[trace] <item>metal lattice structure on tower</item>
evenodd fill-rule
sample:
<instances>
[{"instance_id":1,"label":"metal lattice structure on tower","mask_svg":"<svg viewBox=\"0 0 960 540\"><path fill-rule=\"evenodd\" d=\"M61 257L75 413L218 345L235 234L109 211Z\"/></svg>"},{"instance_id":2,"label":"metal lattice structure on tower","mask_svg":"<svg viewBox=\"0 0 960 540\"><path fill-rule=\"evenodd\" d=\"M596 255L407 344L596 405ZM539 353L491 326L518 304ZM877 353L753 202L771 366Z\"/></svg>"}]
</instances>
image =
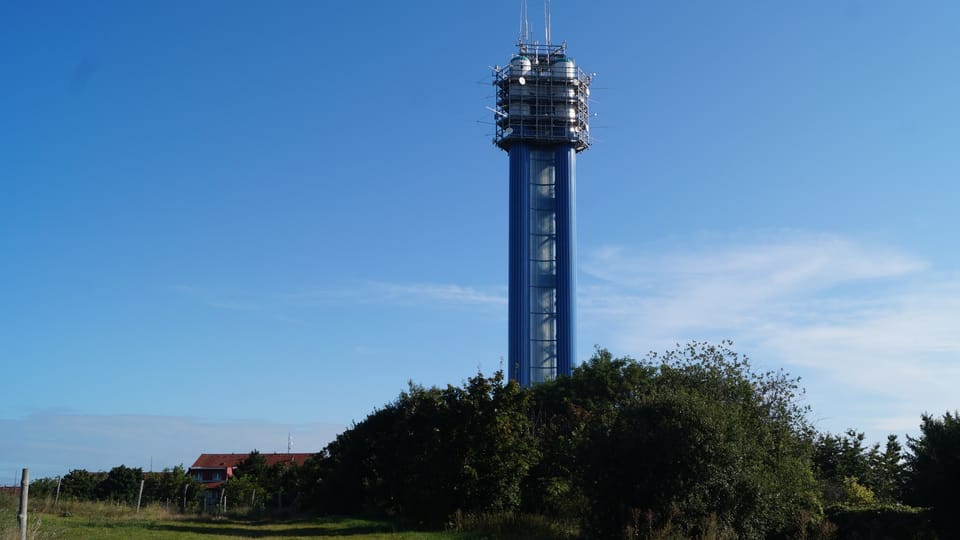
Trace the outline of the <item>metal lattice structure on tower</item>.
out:
<instances>
[{"instance_id":1,"label":"metal lattice structure on tower","mask_svg":"<svg viewBox=\"0 0 960 540\"><path fill-rule=\"evenodd\" d=\"M593 76L585 74L566 53L566 45L532 44L519 40L518 51L507 66L493 68L496 95L494 144L509 153L510 169L509 320L509 378L525 386L570 374L575 360L576 343L575 298L576 291L575 206L575 155L590 146L589 115L589 87Z\"/></svg>"},{"instance_id":2,"label":"metal lattice structure on tower","mask_svg":"<svg viewBox=\"0 0 960 540\"><path fill-rule=\"evenodd\" d=\"M584 73L566 53L566 44L557 46L520 43L508 67L494 67L494 84L496 88L495 129L494 144L509 152L511 146L518 142L538 144L569 144L579 153L590 146L589 120L589 99L591 76Z\"/></svg>"}]
</instances>

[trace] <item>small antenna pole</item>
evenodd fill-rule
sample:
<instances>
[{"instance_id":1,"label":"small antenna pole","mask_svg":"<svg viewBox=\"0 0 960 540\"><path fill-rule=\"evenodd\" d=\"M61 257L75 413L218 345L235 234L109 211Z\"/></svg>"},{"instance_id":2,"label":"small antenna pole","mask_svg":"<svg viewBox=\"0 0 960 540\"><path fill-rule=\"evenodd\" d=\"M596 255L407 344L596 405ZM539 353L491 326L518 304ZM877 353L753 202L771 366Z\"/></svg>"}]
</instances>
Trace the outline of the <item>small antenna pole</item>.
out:
<instances>
[{"instance_id":1,"label":"small antenna pole","mask_svg":"<svg viewBox=\"0 0 960 540\"><path fill-rule=\"evenodd\" d=\"M545 34L546 44L549 45L549 30L550 32L548 13L548 0L544 0L544 19L545 27L544 32Z\"/></svg>"},{"instance_id":2,"label":"small antenna pole","mask_svg":"<svg viewBox=\"0 0 960 540\"><path fill-rule=\"evenodd\" d=\"M527 0L524 0L523 4L523 8L524 14L523 13L524 21L524 38L525 42L530 42L530 30L529 21L528 4Z\"/></svg>"},{"instance_id":3,"label":"small antenna pole","mask_svg":"<svg viewBox=\"0 0 960 540\"><path fill-rule=\"evenodd\" d=\"M545 0L544 8L545 12L545 31L546 45L549 46L551 41L550 39L551 27L551 0Z\"/></svg>"},{"instance_id":4,"label":"small antenna pole","mask_svg":"<svg viewBox=\"0 0 960 540\"><path fill-rule=\"evenodd\" d=\"M518 34L518 41L522 43L524 34L524 6L522 1L520 4L520 24Z\"/></svg>"},{"instance_id":5,"label":"small antenna pole","mask_svg":"<svg viewBox=\"0 0 960 540\"><path fill-rule=\"evenodd\" d=\"M528 7L527 0L522 0L520 4L520 27L518 37L518 45L522 45L528 43L530 38L530 33L528 15Z\"/></svg>"}]
</instances>

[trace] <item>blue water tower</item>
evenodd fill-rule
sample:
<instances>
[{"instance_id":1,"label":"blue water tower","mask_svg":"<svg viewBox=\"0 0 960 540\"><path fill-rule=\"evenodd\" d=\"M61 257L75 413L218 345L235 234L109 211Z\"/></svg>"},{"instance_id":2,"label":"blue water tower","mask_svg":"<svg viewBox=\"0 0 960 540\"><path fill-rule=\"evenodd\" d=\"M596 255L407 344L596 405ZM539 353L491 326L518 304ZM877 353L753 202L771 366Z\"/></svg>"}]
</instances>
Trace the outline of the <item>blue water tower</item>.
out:
<instances>
[{"instance_id":1,"label":"blue water tower","mask_svg":"<svg viewBox=\"0 0 960 540\"><path fill-rule=\"evenodd\" d=\"M494 144L509 153L509 221L509 378L527 386L572 373L576 352L576 308L575 177L576 154L590 147L589 114L589 88L591 80L566 53L566 45L532 44L519 40L517 52L506 66L493 68L496 93Z\"/></svg>"}]
</instances>

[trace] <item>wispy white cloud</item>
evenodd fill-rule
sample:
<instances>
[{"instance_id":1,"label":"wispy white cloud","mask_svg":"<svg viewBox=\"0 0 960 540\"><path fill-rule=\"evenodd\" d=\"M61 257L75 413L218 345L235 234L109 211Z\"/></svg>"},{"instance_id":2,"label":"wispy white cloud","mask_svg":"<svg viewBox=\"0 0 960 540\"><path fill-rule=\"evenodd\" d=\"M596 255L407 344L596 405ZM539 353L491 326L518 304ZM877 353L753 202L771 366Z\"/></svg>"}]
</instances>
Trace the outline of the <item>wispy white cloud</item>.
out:
<instances>
[{"instance_id":1,"label":"wispy white cloud","mask_svg":"<svg viewBox=\"0 0 960 540\"><path fill-rule=\"evenodd\" d=\"M435 284L427 283L405 284L377 282L370 284L379 292L383 300L395 302L437 302L445 304L488 305L505 305L507 301L506 292L502 289L484 291L471 287L452 284Z\"/></svg>"},{"instance_id":2,"label":"wispy white cloud","mask_svg":"<svg viewBox=\"0 0 960 540\"><path fill-rule=\"evenodd\" d=\"M413 283L374 281L363 281L337 287L309 287L301 290L276 292L267 291L253 292L216 290L184 285L171 286L171 290L183 297L192 299L208 307L226 311L255 313L262 317L299 324L308 324L312 312L322 315L325 310L347 305L384 305L429 307L440 309L461 306L507 306L507 292L504 286L483 288L451 283Z\"/></svg>"},{"instance_id":3,"label":"wispy white cloud","mask_svg":"<svg viewBox=\"0 0 960 540\"><path fill-rule=\"evenodd\" d=\"M657 251L636 252L620 247L604 247L587 256L581 265L586 277L580 293L582 336L636 354L690 339L730 337L751 349L747 351L769 363L785 365L817 376L817 383L846 390L846 395L830 396L820 413L836 422L867 429L916 429L920 413L957 407L953 385L960 373L960 281L933 270L927 262L901 250L858 242L834 235L806 235L793 232L750 238L691 240Z\"/></svg>"},{"instance_id":4,"label":"wispy white cloud","mask_svg":"<svg viewBox=\"0 0 960 540\"><path fill-rule=\"evenodd\" d=\"M890 285L892 279L908 277L924 269L926 265L914 257L886 248L869 248L832 235L802 236L792 233L778 241L767 239L751 242L728 241L719 247L715 243L709 246L692 245L661 251L640 253L609 247L598 250L584 261L583 272L593 278L583 286L581 305L586 315L615 316L635 330L642 329L644 337L668 337L691 330L736 329L756 326L774 319L802 320L805 315L821 320L824 315L835 317L850 316L851 301L835 297L842 287L867 283L880 288ZM859 310L880 309L861 299L856 305Z\"/></svg>"}]
</instances>

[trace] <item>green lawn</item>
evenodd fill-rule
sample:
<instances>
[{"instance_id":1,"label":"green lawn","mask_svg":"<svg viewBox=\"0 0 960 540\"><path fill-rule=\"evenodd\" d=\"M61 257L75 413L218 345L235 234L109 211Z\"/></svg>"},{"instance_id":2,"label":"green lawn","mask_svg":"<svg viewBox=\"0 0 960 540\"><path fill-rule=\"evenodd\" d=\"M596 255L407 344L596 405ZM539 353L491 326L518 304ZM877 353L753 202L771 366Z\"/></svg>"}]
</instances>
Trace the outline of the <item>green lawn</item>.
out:
<instances>
[{"instance_id":1,"label":"green lawn","mask_svg":"<svg viewBox=\"0 0 960 540\"><path fill-rule=\"evenodd\" d=\"M292 540L325 537L359 539L491 540L495 539L532 540L569 540L576 537L575 528L561 527L542 516L514 514L500 514L458 517L458 523L465 532L445 531L417 531L402 527L390 521L349 517L321 517L298 519L273 519L257 520L238 518L221 518L183 514L154 505L147 506L139 513L129 506L106 502L83 502L63 501L55 507L49 499L39 499L30 506L28 536L29 540L80 539L104 540L119 539L208 539L255 538ZM0 540L20 540L16 517L17 501L11 497L0 497Z\"/></svg>"},{"instance_id":2,"label":"green lawn","mask_svg":"<svg viewBox=\"0 0 960 540\"><path fill-rule=\"evenodd\" d=\"M75 539L180 538L188 539L213 538L276 538L289 540L325 537L358 538L371 539L377 538L404 539L422 538L431 539L467 538L467 536L444 532L395 531L391 525L383 522L352 518L322 518L296 521L276 522L258 522L231 520L193 519L140 520L136 519L124 520L68 517L50 517L41 527L56 534L56 538Z\"/></svg>"},{"instance_id":3,"label":"green lawn","mask_svg":"<svg viewBox=\"0 0 960 540\"><path fill-rule=\"evenodd\" d=\"M390 524L385 522L354 518L322 518L274 522L262 522L222 519L148 519L83 516L64 517L46 514L34 514L30 519L32 532L29 538L44 539L201 539L212 539L251 538L291 540L330 537L358 539L410 539L463 540L480 538L476 535L466 533L440 532L398 531ZM39 527L36 521L39 516Z\"/></svg>"},{"instance_id":4,"label":"green lawn","mask_svg":"<svg viewBox=\"0 0 960 540\"><path fill-rule=\"evenodd\" d=\"M251 538L292 540L329 537L372 540L377 539L476 540L485 536L471 533L431 532L400 530L390 522L348 517L328 517L297 520L282 520L254 521L235 519L203 518L156 515L137 516L133 514L120 515L112 511L102 514L60 515L56 513L30 512L28 537L32 540L75 539L109 540L114 539L208 539L225 540L235 538ZM0 540L20 539L16 526L15 511L0 511Z\"/></svg>"}]
</instances>

